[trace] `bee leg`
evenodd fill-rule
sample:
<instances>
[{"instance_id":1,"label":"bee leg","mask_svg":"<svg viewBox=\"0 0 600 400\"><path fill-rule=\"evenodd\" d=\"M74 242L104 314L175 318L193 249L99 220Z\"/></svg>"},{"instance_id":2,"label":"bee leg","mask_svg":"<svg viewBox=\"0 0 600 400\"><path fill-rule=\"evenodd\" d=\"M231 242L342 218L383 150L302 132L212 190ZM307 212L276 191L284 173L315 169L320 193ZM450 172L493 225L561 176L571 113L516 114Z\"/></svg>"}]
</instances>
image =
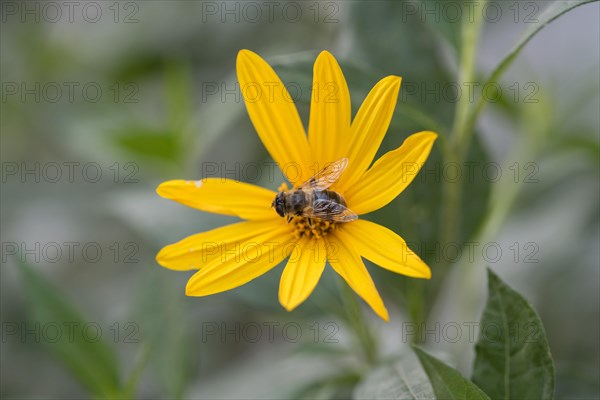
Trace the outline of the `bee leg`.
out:
<instances>
[{"instance_id":1,"label":"bee leg","mask_svg":"<svg viewBox=\"0 0 600 400\"><path fill-rule=\"evenodd\" d=\"M308 218L307 221L310 228L312 229L313 225L312 222L313 222L311 218Z\"/></svg>"},{"instance_id":2,"label":"bee leg","mask_svg":"<svg viewBox=\"0 0 600 400\"><path fill-rule=\"evenodd\" d=\"M287 223L290 223L293 218L292 216L287 216Z\"/></svg>"}]
</instances>

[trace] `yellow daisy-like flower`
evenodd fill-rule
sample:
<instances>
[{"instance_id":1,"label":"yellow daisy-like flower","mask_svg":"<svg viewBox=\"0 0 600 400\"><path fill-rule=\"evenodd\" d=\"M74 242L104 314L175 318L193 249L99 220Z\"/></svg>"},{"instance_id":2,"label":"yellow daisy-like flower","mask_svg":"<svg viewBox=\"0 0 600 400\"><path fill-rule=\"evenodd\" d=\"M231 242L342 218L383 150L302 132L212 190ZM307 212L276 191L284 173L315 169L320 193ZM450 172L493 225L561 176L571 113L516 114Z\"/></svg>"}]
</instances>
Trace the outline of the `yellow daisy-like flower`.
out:
<instances>
[{"instance_id":1,"label":"yellow daisy-like flower","mask_svg":"<svg viewBox=\"0 0 600 400\"><path fill-rule=\"evenodd\" d=\"M289 257L280 281L279 301L289 312L301 304L315 289L327 262L381 318L388 321L388 312L363 262L363 257L388 270L415 278L431 278L430 268L408 248L404 240L394 232L380 225L361 219L350 222L309 221L304 217L281 218L271 206L277 193L261 187L228 179L208 178L197 181L174 180L161 183L156 192L161 196L203 211L240 217L244 221L190 236L161 250L156 257L160 265L173 270L200 269L187 281L186 294L192 296L206 296L238 287L267 272ZM383 207L401 193L412 181L427 158L437 135L428 131L410 135L400 147L387 153L370 166L388 128L396 103L401 82L401 77L388 76L377 83L367 96L355 117L351 121L351 106L349 90L339 65L330 53L323 51L314 63L313 92L307 136L291 96L275 72L262 58L249 50L241 50L237 58L237 74L250 118L263 144L294 187L306 182L315 172L314 164L323 166L346 157L349 163L341 176L329 189L342 196L348 208L360 216Z\"/></svg>"}]
</instances>

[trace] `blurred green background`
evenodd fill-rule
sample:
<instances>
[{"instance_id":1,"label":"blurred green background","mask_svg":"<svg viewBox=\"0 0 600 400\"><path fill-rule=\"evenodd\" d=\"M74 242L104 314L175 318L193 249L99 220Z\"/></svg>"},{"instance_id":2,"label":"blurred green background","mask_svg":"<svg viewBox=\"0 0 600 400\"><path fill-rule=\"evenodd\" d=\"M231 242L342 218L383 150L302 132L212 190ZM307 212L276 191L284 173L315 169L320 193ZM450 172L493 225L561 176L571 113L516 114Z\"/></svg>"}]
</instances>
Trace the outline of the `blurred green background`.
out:
<instances>
[{"instance_id":1,"label":"blurred green background","mask_svg":"<svg viewBox=\"0 0 600 400\"><path fill-rule=\"evenodd\" d=\"M534 37L496 85L475 128L474 138L461 167L461 217L451 242L444 240L444 186L454 179L441 151L452 128L457 105L469 90L457 81L463 19L448 2L390 1L252 2L218 1L23 2L3 1L1 15L1 237L1 397L6 398L65 398L133 396L143 398L374 398L390 384L380 365L409 357L406 347L411 341L425 342L445 360L468 372L473 355L460 344L472 344L465 328L458 344L444 336L443 324L475 322L483 305L484 265L488 265L527 298L540 313L555 360L558 398L599 398L600 218L599 5L589 3L562 16ZM153 257L162 246L235 220L192 210L158 197L153 190L164 179L201 179L207 165L263 164L271 161L251 125L236 83L235 62L239 49L255 50L272 65L284 82L298 89L297 104L306 127L314 58L325 48L336 56L349 83L354 113L373 84L390 73L404 78L395 114L379 155L400 145L411 132L436 129L441 136L422 174L391 205L366 217L399 232L432 267L434 278L426 283L404 278L367 264L392 315L387 325L370 312L344 303L336 276L328 269L312 297L290 314L276 302L281 267L236 290L204 298L185 298L186 273L171 272L157 265ZM484 79L552 2L493 2L484 19L475 63L474 102L481 96ZM276 189L282 181L242 175L239 179ZM429 333L420 338L411 331L421 322ZM380 356L373 361L363 353L371 345ZM476 255L458 249L469 240Z\"/></svg>"}]
</instances>

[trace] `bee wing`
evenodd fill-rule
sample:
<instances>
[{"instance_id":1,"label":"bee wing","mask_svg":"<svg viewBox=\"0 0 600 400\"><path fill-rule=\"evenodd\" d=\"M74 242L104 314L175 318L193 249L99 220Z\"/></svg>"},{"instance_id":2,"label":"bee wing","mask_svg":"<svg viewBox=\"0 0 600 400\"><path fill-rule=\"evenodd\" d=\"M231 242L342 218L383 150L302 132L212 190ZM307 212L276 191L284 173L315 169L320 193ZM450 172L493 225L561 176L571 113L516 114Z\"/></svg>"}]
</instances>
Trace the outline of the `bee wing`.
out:
<instances>
[{"instance_id":1,"label":"bee wing","mask_svg":"<svg viewBox=\"0 0 600 400\"><path fill-rule=\"evenodd\" d=\"M334 201L321 199L314 202L311 207L304 210L302 214L304 217L311 218L317 218L319 219L337 222L349 222L357 219L358 217L356 214L345 206Z\"/></svg>"},{"instance_id":2,"label":"bee wing","mask_svg":"<svg viewBox=\"0 0 600 400\"><path fill-rule=\"evenodd\" d=\"M300 185L299 189L308 189L325 190L333 184L337 182L348 164L348 158L342 158L329 164L307 181Z\"/></svg>"}]
</instances>

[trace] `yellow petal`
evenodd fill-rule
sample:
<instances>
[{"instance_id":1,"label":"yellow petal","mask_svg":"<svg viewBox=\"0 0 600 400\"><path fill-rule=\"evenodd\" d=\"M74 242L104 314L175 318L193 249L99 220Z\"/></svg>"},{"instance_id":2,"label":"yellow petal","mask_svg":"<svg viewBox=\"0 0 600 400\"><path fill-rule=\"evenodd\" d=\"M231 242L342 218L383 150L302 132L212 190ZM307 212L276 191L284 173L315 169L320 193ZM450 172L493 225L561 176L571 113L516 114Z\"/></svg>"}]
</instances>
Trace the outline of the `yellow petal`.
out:
<instances>
[{"instance_id":1,"label":"yellow petal","mask_svg":"<svg viewBox=\"0 0 600 400\"><path fill-rule=\"evenodd\" d=\"M346 156L350 128L351 112L350 94L343 74L336 60L328 51L322 51L315 62L313 72L313 81L308 136L314 160L317 164L313 168L313 174L321 169L327 164Z\"/></svg>"},{"instance_id":2,"label":"yellow petal","mask_svg":"<svg viewBox=\"0 0 600 400\"><path fill-rule=\"evenodd\" d=\"M218 178L207 178L197 181L173 180L165 182L159 185L157 192L160 196L203 211L235 216L248 220L269 219L279 218L271 205L277 193L264 188L233 180Z\"/></svg>"},{"instance_id":3,"label":"yellow petal","mask_svg":"<svg viewBox=\"0 0 600 400\"><path fill-rule=\"evenodd\" d=\"M249 116L259 136L267 150L293 184L301 183L310 178L310 151L304 128L292 98L284 85L272 68L258 55L248 50L242 50L238 53L237 62L237 74L241 89Z\"/></svg>"},{"instance_id":4,"label":"yellow petal","mask_svg":"<svg viewBox=\"0 0 600 400\"><path fill-rule=\"evenodd\" d=\"M321 276L325 266L326 256L326 249L324 240L310 239L303 237L296 245L285 268L281 278L279 292L279 301L286 310L291 311L308 298L316 286Z\"/></svg>"},{"instance_id":5,"label":"yellow petal","mask_svg":"<svg viewBox=\"0 0 600 400\"><path fill-rule=\"evenodd\" d=\"M388 152L375 162L371 168L367 170L356 184L348 188L345 193L345 198L350 208L357 214L364 214L378 209L386 205L401 193L413 180L426 160L438 135L432 132L425 131L409 136L398 149Z\"/></svg>"},{"instance_id":6,"label":"yellow petal","mask_svg":"<svg viewBox=\"0 0 600 400\"><path fill-rule=\"evenodd\" d=\"M378 224L363 219L359 219L351 223L343 224L336 233L340 240L350 244L361 256L390 271L412 277L429 279L431 276L431 272L428 266L412 251L401 237L392 231Z\"/></svg>"},{"instance_id":7,"label":"yellow petal","mask_svg":"<svg viewBox=\"0 0 600 400\"><path fill-rule=\"evenodd\" d=\"M241 242L249 240L261 234L273 229L274 221L270 220L264 221L245 221L225 226L208 231L192 235L176 243L167 246L160 250L156 257L157 262L164 267L175 270L184 270L197 269L208 264L212 261L234 250Z\"/></svg>"},{"instance_id":8,"label":"yellow petal","mask_svg":"<svg viewBox=\"0 0 600 400\"><path fill-rule=\"evenodd\" d=\"M389 316L384 304L359 254L352 248L350 244L338 239L337 234L327 236L327 259L332 267L348 284L358 295L366 301L376 314L386 321L389 321Z\"/></svg>"},{"instance_id":9,"label":"yellow petal","mask_svg":"<svg viewBox=\"0 0 600 400\"><path fill-rule=\"evenodd\" d=\"M232 252L223 252L220 257L213 260L191 277L186 286L186 295L191 296L205 296L229 290L242 285L265 273L277 265L288 256L293 249L295 241L286 223L273 228L269 231L258 235L250 239L238 242L238 246Z\"/></svg>"},{"instance_id":10,"label":"yellow petal","mask_svg":"<svg viewBox=\"0 0 600 400\"><path fill-rule=\"evenodd\" d=\"M349 159L349 165L341 177L337 187L341 189L352 186L358 180L371 164L388 129L396 104L401 83L401 78L396 76L388 76L377 83L369 93L361 106L352 123L351 128L350 140L347 155Z\"/></svg>"}]
</instances>

